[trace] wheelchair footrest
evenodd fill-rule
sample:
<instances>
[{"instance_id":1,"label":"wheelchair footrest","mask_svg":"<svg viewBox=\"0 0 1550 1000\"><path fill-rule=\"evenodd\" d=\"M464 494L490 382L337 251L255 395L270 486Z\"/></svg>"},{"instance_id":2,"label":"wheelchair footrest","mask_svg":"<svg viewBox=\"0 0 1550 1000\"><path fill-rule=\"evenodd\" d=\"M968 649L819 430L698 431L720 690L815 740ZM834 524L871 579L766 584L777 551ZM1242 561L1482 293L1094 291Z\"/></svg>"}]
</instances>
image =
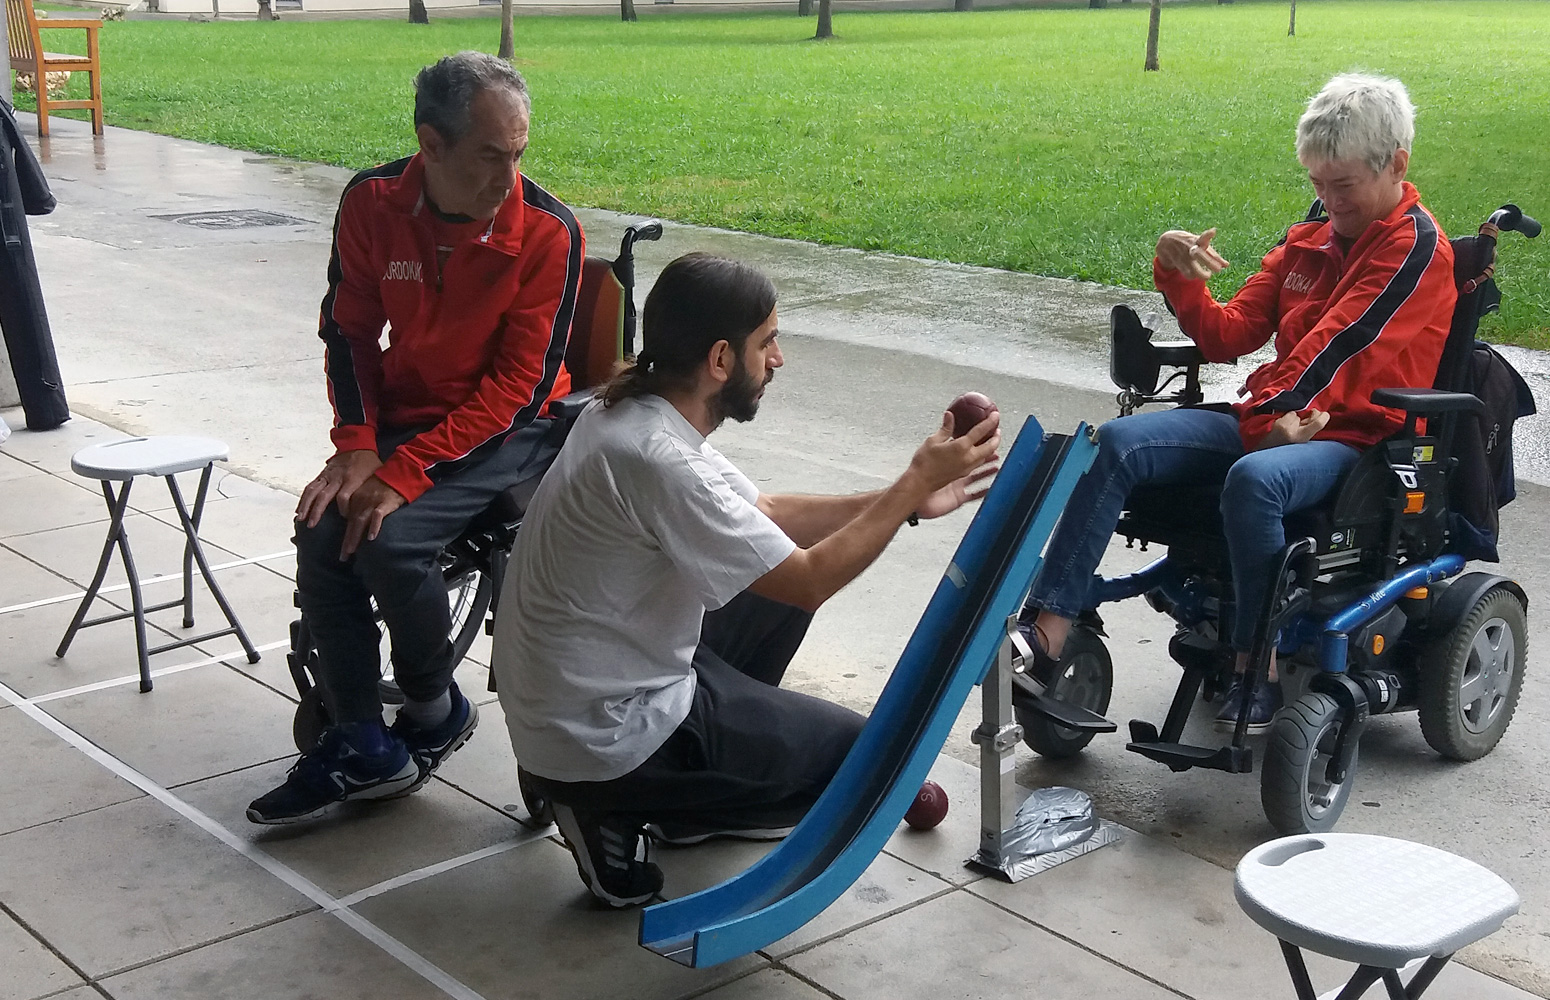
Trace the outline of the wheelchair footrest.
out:
<instances>
[{"instance_id":1,"label":"wheelchair footrest","mask_svg":"<svg viewBox=\"0 0 1550 1000\"><path fill-rule=\"evenodd\" d=\"M1034 691L1031 685L1017 685L1016 702L1025 709L1031 710L1064 727L1085 732L1108 733L1117 731L1117 724L1083 707L1053 699L1042 693ZM1014 684L1024 676L1019 674L1014 674Z\"/></svg>"},{"instance_id":2,"label":"wheelchair footrest","mask_svg":"<svg viewBox=\"0 0 1550 1000\"><path fill-rule=\"evenodd\" d=\"M1210 748L1161 741L1154 739L1149 741L1135 740L1127 744L1127 749L1164 764L1176 773L1199 767L1220 770L1230 773L1248 773L1252 771L1252 750L1246 747L1227 746L1216 748ZM1137 723L1132 722L1132 737L1136 736ZM1141 725L1155 733L1155 728L1145 723Z\"/></svg>"}]
</instances>

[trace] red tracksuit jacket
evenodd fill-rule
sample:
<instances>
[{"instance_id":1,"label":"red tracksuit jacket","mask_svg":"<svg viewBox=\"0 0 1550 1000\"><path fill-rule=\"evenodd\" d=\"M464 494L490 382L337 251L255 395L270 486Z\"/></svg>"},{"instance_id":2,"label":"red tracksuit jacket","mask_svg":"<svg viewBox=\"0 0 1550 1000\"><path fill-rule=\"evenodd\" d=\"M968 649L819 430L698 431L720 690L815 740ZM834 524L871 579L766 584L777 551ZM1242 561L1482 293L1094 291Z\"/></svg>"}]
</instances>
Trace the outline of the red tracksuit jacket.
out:
<instances>
[{"instance_id":1,"label":"red tracksuit jacket","mask_svg":"<svg viewBox=\"0 0 1550 1000\"><path fill-rule=\"evenodd\" d=\"M345 189L336 220L319 333L326 345L326 372L335 421L331 435L336 451L377 449L377 427L430 427L396 450L376 475L411 502L425 492L437 478L488 455L510 434L539 416L548 402L570 392L570 380L563 364L584 257L584 236L571 211L525 176L480 238L458 246L438 274L431 216L423 194L423 166L418 154L356 175ZM384 325L388 330L388 348L380 346Z\"/></svg>"},{"instance_id":2,"label":"red tracksuit jacket","mask_svg":"<svg viewBox=\"0 0 1550 1000\"><path fill-rule=\"evenodd\" d=\"M1262 259L1262 268L1225 304L1215 302L1203 280L1189 278L1154 261L1154 281L1178 319L1180 327L1211 361L1228 361L1261 347L1274 333L1276 357L1248 376L1247 399L1235 405L1245 448L1253 449L1283 412L1317 409L1330 413L1330 422L1316 437L1366 449L1402 427L1404 412L1373 405L1368 399L1375 388L1432 387L1450 326L1456 296L1451 245L1411 184L1404 182L1402 200L1390 215L1369 225L1347 254L1340 253L1328 220L1293 225L1285 239Z\"/></svg>"}]
</instances>

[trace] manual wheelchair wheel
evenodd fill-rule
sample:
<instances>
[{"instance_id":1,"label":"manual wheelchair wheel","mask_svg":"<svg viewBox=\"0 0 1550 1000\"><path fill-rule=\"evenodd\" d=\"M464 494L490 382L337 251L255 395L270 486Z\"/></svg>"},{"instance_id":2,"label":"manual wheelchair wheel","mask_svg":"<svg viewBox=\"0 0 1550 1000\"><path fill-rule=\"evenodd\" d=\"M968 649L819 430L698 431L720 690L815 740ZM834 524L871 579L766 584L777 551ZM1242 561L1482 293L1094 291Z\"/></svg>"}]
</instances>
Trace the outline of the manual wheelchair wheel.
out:
<instances>
[{"instance_id":1,"label":"manual wheelchair wheel","mask_svg":"<svg viewBox=\"0 0 1550 1000\"><path fill-rule=\"evenodd\" d=\"M1521 692L1527 647L1526 612L1519 598L1503 586L1487 590L1458 625L1424 649L1420 658L1418 710L1422 733L1428 744L1442 756L1459 761L1472 761L1491 753L1510 723Z\"/></svg>"},{"instance_id":2,"label":"manual wheelchair wheel","mask_svg":"<svg viewBox=\"0 0 1550 1000\"><path fill-rule=\"evenodd\" d=\"M1107 712L1113 688L1113 670L1112 659L1101 637L1090 628L1079 624L1072 628L1062 650L1062 656L1057 666L1041 671L1031 667L1031 676L1045 686L1047 695L1051 698L1087 709L1101 716ZM1014 693L1013 704L1016 721L1022 727L1025 744L1047 758L1063 759L1073 757L1082 751L1096 734L1059 725L1037 712L1023 707Z\"/></svg>"},{"instance_id":3,"label":"manual wheelchair wheel","mask_svg":"<svg viewBox=\"0 0 1550 1000\"><path fill-rule=\"evenodd\" d=\"M1344 721L1344 712L1331 696L1311 691L1278 712L1271 725L1261 776L1261 796L1264 813L1281 835L1329 832L1338 820L1350 796L1358 759L1354 752L1343 783L1330 784L1326 769L1333 755Z\"/></svg>"}]
</instances>

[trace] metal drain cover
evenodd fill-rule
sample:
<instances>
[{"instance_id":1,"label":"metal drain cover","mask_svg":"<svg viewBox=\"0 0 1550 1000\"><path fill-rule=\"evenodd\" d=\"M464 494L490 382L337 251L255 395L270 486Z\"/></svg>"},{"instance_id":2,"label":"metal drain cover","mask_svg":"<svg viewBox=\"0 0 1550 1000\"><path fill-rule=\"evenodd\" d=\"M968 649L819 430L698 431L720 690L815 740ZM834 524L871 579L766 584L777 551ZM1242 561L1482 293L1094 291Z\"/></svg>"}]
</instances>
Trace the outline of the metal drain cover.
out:
<instances>
[{"instance_id":1,"label":"metal drain cover","mask_svg":"<svg viewBox=\"0 0 1550 1000\"><path fill-rule=\"evenodd\" d=\"M311 225L309 220L264 210L219 210L203 212L157 215L151 217L201 229L220 231L247 228Z\"/></svg>"}]
</instances>

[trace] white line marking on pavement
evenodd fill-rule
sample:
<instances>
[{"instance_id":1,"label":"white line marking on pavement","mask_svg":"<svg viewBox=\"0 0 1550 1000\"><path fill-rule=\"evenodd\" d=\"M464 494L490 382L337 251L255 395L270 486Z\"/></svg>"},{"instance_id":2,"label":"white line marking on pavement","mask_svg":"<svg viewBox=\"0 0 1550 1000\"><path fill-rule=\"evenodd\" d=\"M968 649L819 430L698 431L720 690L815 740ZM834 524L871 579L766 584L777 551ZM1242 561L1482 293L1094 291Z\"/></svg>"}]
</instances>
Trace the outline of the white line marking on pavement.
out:
<instances>
[{"instance_id":1,"label":"white line marking on pavement","mask_svg":"<svg viewBox=\"0 0 1550 1000\"><path fill-rule=\"evenodd\" d=\"M174 811L310 900L455 1000L485 1000L482 996L364 917L352 910L315 883L246 840L121 760L96 745L5 685L0 682L0 697L88 757Z\"/></svg>"},{"instance_id":2,"label":"white line marking on pavement","mask_svg":"<svg viewBox=\"0 0 1550 1000\"><path fill-rule=\"evenodd\" d=\"M67 594L9 606L0 608L0 614L9 613L77 600L85 595L85 591L78 591ZM212 565L210 568L212 572L263 562L293 555L294 549ZM171 574L152 577L140 581L142 587L170 581L182 581L182 574ZM129 589L128 582L100 588L97 595L125 591Z\"/></svg>"},{"instance_id":3,"label":"white line marking on pavement","mask_svg":"<svg viewBox=\"0 0 1550 1000\"><path fill-rule=\"evenodd\" d=\"M136 673L37 696L30 700L34 705L86 693L139 682L140 674ZM204 659L157 669L149 673L153 679L225 661L246 658L246 652L240 648L228 653L215 655ZM256 653L289 646L289 640L280 640L255 647Z\"/></svg>"},{"instance_id":4,"label":"white line marking on pavement","mask_svg":"<svg viewBox=\"0 0 1550 1000\"><path fill-rule=\"evenodd\" d=\"M553 825L541 831L524 831L515 838L386 880L339 899L340 906L353 906L367 899L486 858L496 856L521 846L546 838L554 832Z\"/></svg>"}]
</instances>

